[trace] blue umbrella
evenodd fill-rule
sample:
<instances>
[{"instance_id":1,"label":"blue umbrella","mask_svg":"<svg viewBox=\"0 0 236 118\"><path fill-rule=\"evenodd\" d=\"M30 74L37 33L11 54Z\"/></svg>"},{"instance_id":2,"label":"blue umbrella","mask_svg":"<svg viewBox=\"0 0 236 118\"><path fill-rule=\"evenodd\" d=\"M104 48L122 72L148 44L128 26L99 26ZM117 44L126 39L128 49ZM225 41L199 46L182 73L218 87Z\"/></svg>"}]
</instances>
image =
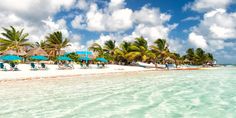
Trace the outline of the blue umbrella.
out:
<instances>
[{"instance_id":1,"label":"blue umbrella","mask_svg":"<svg viewBox=\"0 0 236 118\"><path fill-rule=\"evenodd\" d=\"M22 60L22 58L18 56L14 55L6 55L4 56L3 57L2 55L1 60L8 61Z\"/></svg>"},{"instance_id":2,"label":"blue umbrella","mask_svg":"<svg viewBox=\"0 0 236 118\"><path fill-rule=\"evenodd\" d=\"M81 55L87 55L85 56L89 55L92 55L92 52L90 51L77 51L76 54Z\"/></svg>"},{"instance_id":3,"label":"blue umbrella","mask_svg":"<svg viewBox=\"0 0 236 118\"><path fill-rule=\"evenodd\" d=\"M81 57L77 60L82 60L86 61L93 60L91 58L87 57Z\"/></svg>"},{"instance_id":4,"label":"blue umbrella","mask_svg":"<svg viewBox=\"0 0 236 118\"><path fill-rule=\"evenodd\" d=\"M32 56L29 58L36 60L48 60L48 58L44 56L38 55L36 56Z\"/></svg>"},{"instance_id":5,"label":"blue umbrella","mask_svg":"<svg viewBox=\"0 0 236 118\"><path fill-rule=\"evenodd\" d=\"M56 58L58 59L56 60L65 61L71 61L72 59L68 57L64 56L60 56Z\"/></svg>"},{"instance_id":6,"label":"blue umbrella","mask_svg":"<svg viewBox=\"0 0 236 118\"><path fill-rule=\"evenodd\" d=\"M104 58L96 58L97 61L99 61L107 63L109 61Z\"/></svg>"}]
</instances>

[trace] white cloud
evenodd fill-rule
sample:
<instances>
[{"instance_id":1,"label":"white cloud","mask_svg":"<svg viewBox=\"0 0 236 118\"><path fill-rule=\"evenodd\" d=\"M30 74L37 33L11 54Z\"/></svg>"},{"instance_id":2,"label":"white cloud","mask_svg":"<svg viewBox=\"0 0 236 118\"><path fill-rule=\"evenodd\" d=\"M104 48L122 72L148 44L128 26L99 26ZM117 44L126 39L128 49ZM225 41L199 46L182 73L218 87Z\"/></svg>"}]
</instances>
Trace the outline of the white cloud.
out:
<instances>
[{"instance_id":1,"label":"white cloud","mask_svg":"<svg viewBox=\"0 0 236 118\"><path fill-rule=\"evenodd\" d=\"M125 0L111 0L109 3L108 7L110 11L112 11L123 8L125 4L125 2L124 4Z\"/></svg>"},{"instance_id":2,"label":"white cloud","mask_svg":"<svg viewBox=\"0 0 236 118\"><path fill-rule=\"evenodd\" d=\"M193 27L191 33L189 34L189 41L192 43L196 43L194 44L198 46L201 44L197 44L200 42L194 42L194 40L190 38L193 37L193 34L197 34L201 36L200 39L203 41L201 41L205 48L211 51L215 51L218 50L223 49L226 47L231 47L227 41L228 40L236 39L236 24L233 22L236 21L236 12L226 12L226 10L222 9L217 9L205 13L203 18L197 26Z\"/></svg>"},{"instance_id":3,"label":"white cloud","mask_svg":"<svg viewBox=\"0 0 236 118\"><path fill-rule=\"evenodd\" d=\"M50 16L56 13L62 9L67 9L71 8L75 1L76 0L49 0L51 1L45 0L23 0L19 1L13 0L0 0L2 1L0 2L5 4L0 4L0 9L1 13L15 14L16 15L28 21L30 20L39 22L40 20L45 19L49 16Z\"/></svg>"},{"instance_id":4,"label":"white cloud","mask_svg":"<svg viewBox=\"0 0 236 118\"><path fill-rule=\"evenodd\" d=\"M79 15L75 17L71 22L72 27L76 29L84 29L86 26L87 25L83 23L86 22L83 20L85 20L83 16L81 15Z\"/></svg>"},{"instance_id":5,"label":"white cloud","mask_svg":"<svg viewBox=\"0 0 236 118\"><path fill-rule=\"evenodd\" d=\"M196 21L200 20L200 17L198 16L191 16L186 18L180 21L183 21L181 22L190 21Z\"/></svg>"},{"instance_id":6,"label":"white cloud","mask_svg":"<svg viewBox=\"0 0 236 118\"><path fill-rule=\"evenodd\" d=\"M151 8L151 9L146 6L145 6L140 9L142 10L136 11L134 13L134 18L137 23L141 23L151 25L160 25L170 20L171 16L172 15L161 13L160 14L160 10L156 8Z\"/></svg>"},{"instance_id":7,"label":"white cloud","mask_svg":"<svg viewBox=\"0 0 236 118\"><path fill-rule=\"evenodd\" d=\"M77 8L81 10L87 10L89 7L89 3L87 1L83 0L78 0L77 4L76 5Z\"/></svg>"},{"instance_id":8,"label":"white cloud","mask_svg":"<svg viewBox=\"0 0 236 118\"><path fill-rule=\"evenodd\" d=\"M221 8L224 9L226 8L231 4L235 3L235 0L196 0L192 3L189 3L185 5L183 9L185 10L187 9L191 9L195 11L202 12L210 11L213 10Z\"/></svg>"},{"instance_id":9,"label":"white cloud","mask_svg":"<svg viewBox=\"0 0 236 118\"><path fill-rule=\"evenodd\" d=\"M106 31L111 32L123 30L126 30L132 27L133 22L132 21L132 10L128 9L129 8L121 9L117 9L113 11L109 12L110 11L106 12L103 10L98 8L96 4L92 4L90 7L90 10L87 12L86 17L87 25L87 29L91 31L100 31L98 32Z\"/></svg>"},{"instance_id":10,"label":"white cloud","mask_svg":"<svg viewBox=\"0 0 236 118\"><path fill-rule=\"evenodd\" d=\"M206 39L203 39L205 38L201 35L198 35L194 33L190 33L189 38L189 42L197 48L201 48L206 49L207 48L207 44Z\"/></svg>"}]
</instances>

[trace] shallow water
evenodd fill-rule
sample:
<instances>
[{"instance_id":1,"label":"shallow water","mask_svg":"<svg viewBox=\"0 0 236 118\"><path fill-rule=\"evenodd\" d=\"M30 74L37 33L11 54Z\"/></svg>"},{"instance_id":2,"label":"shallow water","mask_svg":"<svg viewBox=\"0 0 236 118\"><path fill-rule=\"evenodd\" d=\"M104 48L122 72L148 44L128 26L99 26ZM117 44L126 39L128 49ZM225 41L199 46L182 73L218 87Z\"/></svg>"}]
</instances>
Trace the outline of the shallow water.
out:
<instances>
[{"instance_id":1,"label":"shallow water","mask_svg":"<svg viewBox=\"0 0 236 118\"><path fill-rule=\"evenodd\" d=\"M32 80L8 82L0 82L0 118L29 118L33 117L38 118L53 118L57 117L68 118L146 118L180 118L184 117L189 118L236 118L236 68L223 68L212 70L180 71L141 72L120 74L104 75L97 77L96 76L62 79Z\"/></svg>"}]
</instances>

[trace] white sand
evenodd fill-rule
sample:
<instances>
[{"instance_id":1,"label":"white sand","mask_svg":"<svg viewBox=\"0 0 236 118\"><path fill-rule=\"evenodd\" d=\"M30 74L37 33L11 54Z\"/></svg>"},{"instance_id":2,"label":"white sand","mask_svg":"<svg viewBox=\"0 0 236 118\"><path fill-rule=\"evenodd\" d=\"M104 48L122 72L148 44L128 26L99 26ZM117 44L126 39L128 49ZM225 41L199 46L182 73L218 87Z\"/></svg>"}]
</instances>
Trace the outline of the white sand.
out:
<instances>
[{"instance_id":1,"label":"white sand","mask_svg":"<svg viewBox=\"0 0 236 118\"><path fill-rule=\"evenodd\" d=\"M96 65L90 65L90 68L88 69L83 69L79 66L81 65L74 65L74 69L70 70L58 70L58 66L56 65L45 65L50 69L46 70L41 70L33 71L29 69L31 69L30 64L20 64L16 66L21 70L19 71L0 71L0 80L4 80L23 79L32 79L41 78L60 77L66 77L83 75L102 74L110 73L125 72L145 71L150 70L154 70L153 68L151 69L141 67L131 66L112 65L106 65L106 68L99 69Z\"/></svg>"}]
</instances>

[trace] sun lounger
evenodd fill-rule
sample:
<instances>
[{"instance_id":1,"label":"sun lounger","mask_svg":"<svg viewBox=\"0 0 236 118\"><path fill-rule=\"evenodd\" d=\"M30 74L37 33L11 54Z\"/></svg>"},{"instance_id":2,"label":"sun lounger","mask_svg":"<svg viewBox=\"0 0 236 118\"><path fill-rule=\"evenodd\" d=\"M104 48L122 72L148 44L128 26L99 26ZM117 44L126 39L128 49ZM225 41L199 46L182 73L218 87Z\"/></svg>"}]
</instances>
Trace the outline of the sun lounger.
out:
<instances>
[{"instance_id":1,"label":"sun lounger","mask_svg":"<svg viewBox=\"0 0 236 118\"><path fill-rule=\"evenodd\" d=\"M4 64L5 63L0 63L0 70L5 71L7 70Z\"/></svg>"},{"instance_id":2,"label":"sun lounger","mask_svg":"<svg viewBox=\"0 0 236 118\"><path fill-rule=\"evenodd\" d=\"M32 70L38 70L38 69L35 64L36 63L30 63L31 69Z\"/></svg>"},{"instance_id":3,"label":"sun lounger","mask_svg":"<svg viewBox=\"0 0 236 118\"><path fill-rule=\"evenodd\" d=\"M47 70L48 69L45 64L46 63L41 63L41 68L39 69L43 70Z\"/></svg>"},{"instance_id":4,"label":"sun lounger","mask_svg":"<svg viewBox=\"0 0 236 118\"><path fill-rule=\"evenodd\" d=\"M19 70L15 64L14 63L10 63L10 71L19 71Z\"/></svg>"}]
</instances>

